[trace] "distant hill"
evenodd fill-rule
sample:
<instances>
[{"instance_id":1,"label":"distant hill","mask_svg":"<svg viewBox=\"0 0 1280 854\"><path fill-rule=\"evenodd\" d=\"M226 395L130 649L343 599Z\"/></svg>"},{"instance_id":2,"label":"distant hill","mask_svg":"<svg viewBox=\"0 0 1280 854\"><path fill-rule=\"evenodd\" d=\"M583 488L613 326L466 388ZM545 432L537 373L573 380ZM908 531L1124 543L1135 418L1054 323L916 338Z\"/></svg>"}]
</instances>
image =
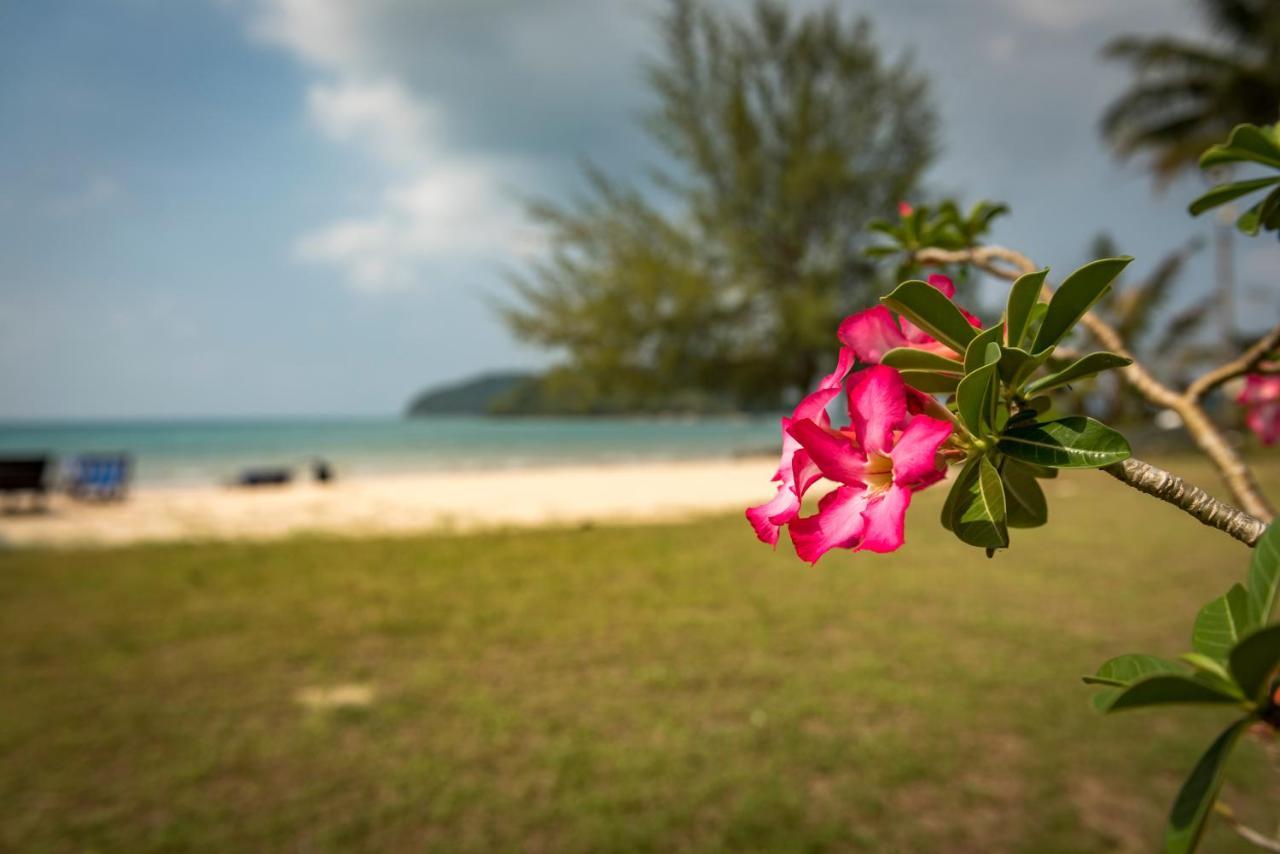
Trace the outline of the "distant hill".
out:
<instances>
[{"instance_id":1,"label":"distant hill","mask_svg":"<svg viewBox=\"0 0 1280 854\"><path fill-rule=\"evenodd\" d=\"M491 414L494 402L501 398L511 396L519 388L532 384L538 377L534 374L523 372L497 372L480 375L465 381L429 389L416 396L407 407L405 416L412 417L436 415L484 415Z\"/></svg>"}]
</instances>

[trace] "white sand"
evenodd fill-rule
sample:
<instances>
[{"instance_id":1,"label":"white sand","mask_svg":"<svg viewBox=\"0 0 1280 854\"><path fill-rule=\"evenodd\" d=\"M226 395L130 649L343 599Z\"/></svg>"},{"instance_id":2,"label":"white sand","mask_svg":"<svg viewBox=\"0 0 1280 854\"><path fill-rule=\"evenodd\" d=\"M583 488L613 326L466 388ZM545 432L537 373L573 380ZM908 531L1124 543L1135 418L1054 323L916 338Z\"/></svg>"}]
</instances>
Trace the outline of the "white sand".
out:
<instances>
[{"instance_id":1,"label":"white sand","mask_svg":"<svg viewBox=\"0 0 1280 854\"><path fill-rule=\"evenodd\" d=\"M0 545L120 545L134 542L188 539L271 539L310 531L346 535L406 533L437 530L458 531L517 526L572 525L603 521L639 522L734 510L769 499L774 487L769 481L777 460L750 459L383 476L342 479L325 486L304 482L281 487L135 487L124 502L111 504L82 503L60 496L51 498L49 514L0 514Z\"/></svg>"}]
</instances>

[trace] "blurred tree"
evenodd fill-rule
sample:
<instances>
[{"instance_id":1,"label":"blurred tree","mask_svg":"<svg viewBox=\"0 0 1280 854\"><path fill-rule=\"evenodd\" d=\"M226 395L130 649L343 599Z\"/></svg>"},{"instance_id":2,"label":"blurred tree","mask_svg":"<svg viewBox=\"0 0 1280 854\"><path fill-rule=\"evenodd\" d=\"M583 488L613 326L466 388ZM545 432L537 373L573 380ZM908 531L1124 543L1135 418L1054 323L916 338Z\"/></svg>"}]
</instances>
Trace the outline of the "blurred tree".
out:
<instances>
[{"instance_id":1,"label":"blurred tree","mask_svg":"<svg viewBox=\"0 0 1280 854\"><path fill-rule=\"evenodd\" d=\"M587 192L565 203L537 202L530 213L548 231L550 252L513 282L518 304L503 307L504 316L519 338L564 351L568 362L548 379L548 393L573 388L565 407L581 411L776 407L805 387L833 363L833 333L842 315L876 297L874 269L863 256L868 220L888 214L913 193L934 152L935 118L924 79L905 57L889 64L881 57L866 19L847 20L833 9L793 17L780 2L759 0L747 18L717 13L695 0L671 0L660 22L664 50L646 73L658 103L645 126L672 159L669 168L655 171L654 199L586 167Z\"/></svg>"},{"instance_id":2,"label":"blurred tree","mask_svg":"<svg viewBox=\"0 0 1280 854\"><path fill-rule=\"evenodd\" d=\"M1150 152L1150 168L1158 183L1166 181L1184 169L1194 167L1200 155L1240 123L1272 124L1280 117L1280 3L1275 0L1197 0L1216 37L1210 41L1191 41L1171 36L1144 37L1123 36L1106 46L1104 55L1127 62L1135 72L1132 86L1109 106L1102 119L1102 131L1121 156Z\"/></svg>"}]
</instances>

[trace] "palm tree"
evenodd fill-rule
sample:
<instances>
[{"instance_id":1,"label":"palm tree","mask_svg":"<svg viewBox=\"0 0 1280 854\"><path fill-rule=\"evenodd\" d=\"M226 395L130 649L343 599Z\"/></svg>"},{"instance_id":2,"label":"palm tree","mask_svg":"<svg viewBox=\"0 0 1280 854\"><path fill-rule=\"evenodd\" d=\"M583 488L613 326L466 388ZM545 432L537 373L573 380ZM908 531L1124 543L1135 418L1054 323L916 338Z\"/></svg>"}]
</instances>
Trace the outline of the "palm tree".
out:
<instances>
[{"instance_id":1,"label":"palm tree","mask_svg":"<svg viewBox=\"0 0 1280 854\"><path fill-rule=\"evenodd\" d=\"M1280 0L1196 0L1213 33L1213 38L1195 42L1172 36L1120 36L1105 47L1104 56L1129 63L1135 73L1131 87L1108 106L1101 123L1104 135L1122 158L1144 151L1152 155L1149 167L1158 185L1166 182L1184 169L1194 167L1202 151L1225 138L1233 126L1240 123L1272 124L1280 117Z\"/></svg>"}]
</instances>

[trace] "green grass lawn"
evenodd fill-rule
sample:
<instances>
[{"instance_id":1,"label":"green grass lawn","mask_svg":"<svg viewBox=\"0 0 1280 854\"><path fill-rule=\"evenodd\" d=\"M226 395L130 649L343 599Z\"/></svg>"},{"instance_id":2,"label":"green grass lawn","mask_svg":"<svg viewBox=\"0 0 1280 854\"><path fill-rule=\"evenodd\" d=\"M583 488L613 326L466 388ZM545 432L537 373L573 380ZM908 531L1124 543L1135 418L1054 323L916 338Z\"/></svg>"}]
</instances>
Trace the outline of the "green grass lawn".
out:
<instances>
[{"instance_id":1,"label":"green grass lawn","mask_svg":"<svg viewBox=\"0 0 1280 854\"><path fill-rule=\"evenodd\" d=\"M1221 710L1173 710L1098 718L1078 677L1111 655L1134 650L1172 654L1186 650L1194 609L1242 576L1248 550L1097 473L1085 471L1053 483L1049 528L1015 533L1014 549L991 560L945 535L935 521L943 490L921 495L909 518L907 548L892 556L835 554L815 569L757 543L740 517L672 525L358 541L309 539L262 545L172 545L105 551L0 553L0 850L479 850L864 849L906 851L1145 851L1158 846L1164 814L1183 775L1226 720ZM1246 819L1270 828L1278 791L1258 743L1248 741L1233 764L1226 797ZM321 708L298 701L308 689L371 688L370 704ZM1241 849L1231 832L1216 826L1204 850Z\"/></svg>"}]
</instances>

